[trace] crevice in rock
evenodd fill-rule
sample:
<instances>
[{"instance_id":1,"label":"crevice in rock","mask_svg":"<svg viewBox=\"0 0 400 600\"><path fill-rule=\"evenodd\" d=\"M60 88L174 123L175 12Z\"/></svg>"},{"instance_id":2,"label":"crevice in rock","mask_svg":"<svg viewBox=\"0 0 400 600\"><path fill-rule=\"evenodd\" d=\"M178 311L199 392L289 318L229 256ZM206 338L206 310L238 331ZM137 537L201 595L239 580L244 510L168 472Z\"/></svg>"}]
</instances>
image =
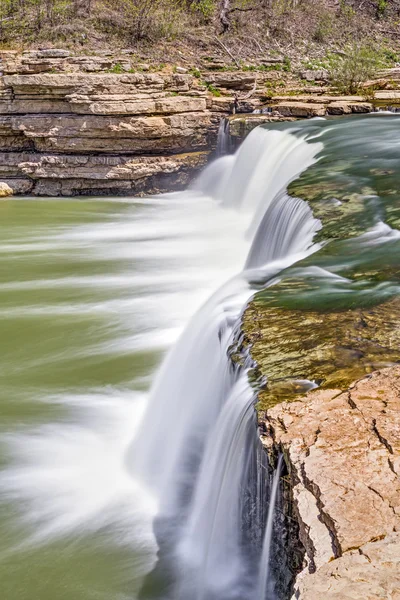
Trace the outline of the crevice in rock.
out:
<instances>
[{"instance_id":1,"label":"crevice in rock","mask_svg":"<svg viewBox=\"0 0 400 600\"><path fill-rule=\"evenodd\" d=\"M385 505L386 503L392 511L395 517L396 516L397 516L395 509L390 503L388 499L386 499L382 496L380 492L371 486L367 485L368 489L377 495Z\"/></svg>"},{"instance_id":2,"label":"crevice in rock","mask_svg":"<svg viewBox=\"0 0 400 600\"><path fill-rule=\"evenodd\" d=\"M370 564L372 562L369 556L363 551L361 547L357 549L359 550L358 551L360 555L365 557Z\"/></svg>"},{"instance_id":3,"label":"crevice in rock","mask_svg":"<svg viewBox=\"0 0 400 600\"><path fill-rule=\"evenodd\" d=\"M338 538L334 521L324 509L324 505L321 499L321 491L319 487L309 479L305 471L304 462L301 466L302 481L306 489L314 496L319 513L320 520L327 528L331 539L332 551L336 559L341 556L342 556L343 552Z\"/></svg>"},{"instance_id":4,"label":"crevice in rock","mask_svg":"<svg viewBox=\"0 0 400 600\"><path fill-rule=\"evenodd\" d=\"M382 436L377 427L377 423L376 419L372 419L372 430L375 434L379 440L382 445L384 445L390 454L394 454L393 449L391 445L387 439Z\"/></svg>"}]
</instances>

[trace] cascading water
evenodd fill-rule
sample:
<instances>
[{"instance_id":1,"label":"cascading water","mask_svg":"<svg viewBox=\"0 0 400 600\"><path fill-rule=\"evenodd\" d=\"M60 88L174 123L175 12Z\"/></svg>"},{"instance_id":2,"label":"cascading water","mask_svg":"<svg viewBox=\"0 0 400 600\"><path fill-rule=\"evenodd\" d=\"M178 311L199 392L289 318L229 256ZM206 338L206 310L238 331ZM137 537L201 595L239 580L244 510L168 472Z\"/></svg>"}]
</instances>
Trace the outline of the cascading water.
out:
<instances>
[{"instance_id":1,"label":"cascading water","mask_svg":"<svg viewBox=\"0 0 400 600\"><path fill-rule=\"evenodd\" d=\"M232 148L230 132L230 122L228 118L223 118L225 119L221 119L218 131L217 140L217 145L216 152L217 156L222 156L230 153Z\"/></svg>"},{"instance_id":2,"label":"cascading water","mask_svg":"<svg viewBox=\"0 0 400 600\"><path fill-rule=\"evenodd\" d=\"M225 157L211 165L195 184L194 189L214 198L224 206L226 211L239 211L246 226L249 253L243 271L224 285L198 312L166 359L153 389L150 404L137 438L133 441L127 460L131 471L146 483L159 501L159 518L165 523L174 522L173 540L168 525L157 532L163 549L173 557L169 562L173 566L171 599L179 600L236 600L255 597L257 590L252 543L247 539L242 526L248 512L249 472L254 471L258 444L254 406L256 391L249 385L248 376L252 363L245 357L240 365L235 365L229 356L229 349L236 343L242 312L255 291L250 282L261 279L265 286L279 271L313 251L312 239L320 224L303 201L291 198L283 192L290 181L314 162L322 144L311 144L289 133L256 129L247 139L235 157ZM256 509L260 529L264 509Z\"/></svg>"},{"instance_id":3,"label":"cascading water","mask_svg":"<svg viewBox=\"0 0 400 600\"><path fill-rule=\"evenodd\" d=\"M0 456L0 577L3 598L51 600L61 594L64 600L110 600L286 600L304 556L296 521L290 518L290 485L268 459L257 434L255 398L267 403L316 386L322 377L351 381L374 369L400 361L397 323L399 287L399 226L400 119L391 114L363 117L278 123L254 131L235 155L224 155L208 167L188 190L146 199L9 199L4 206L0 247L0 336L2 340ZM260 369L268 375L268 384L258 397L258 370L252 362L242 324L244 310L256 291L255 302L245 316L245 329L256 342L252 353L260 358ZM312 238L319 225L306 204L296 197L306 198L324 224L324 245L319 252ZM153 385L149 399L148 389L163 355L174 343ZM313 336L316 352L309 352L309 327L314 321ZM274 353L288 340L291 354ZM362 326L346 331L352 317ZM265 333L274 318L270 337Z\"/></svg>"},{"instance_id":4,"label":"cascading water","mask_svg":"<svg viewBox=\"0 0 400 600\"><path fill-rule=\"evenodd\" d=\"M277 466L273 476L269 501L269 505L266 525L263 543L263 547L260 564L260 571L258 580L257 597L258 599L262 600L267 597L269 580L270 564L270 555L274 518L274 514L278 492L279 484L279 479L281 474L283 463L283 455L281 454L278 459Z\"/></svg>"}]
</instances>

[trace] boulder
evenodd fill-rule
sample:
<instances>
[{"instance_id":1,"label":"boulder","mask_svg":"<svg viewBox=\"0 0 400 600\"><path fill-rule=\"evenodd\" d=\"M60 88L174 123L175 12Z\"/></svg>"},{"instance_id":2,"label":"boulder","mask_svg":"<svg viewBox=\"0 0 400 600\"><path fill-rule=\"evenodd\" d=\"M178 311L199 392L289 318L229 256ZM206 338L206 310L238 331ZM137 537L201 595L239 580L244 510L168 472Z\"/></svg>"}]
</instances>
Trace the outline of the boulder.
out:
<instances>
[{"instance_id":1,"label":"boulder","mask_svg":"<svg viewBox=\"0 0 400 600\"><path fill-rule=\"evenodd\" d=\"M2 181L0 181L0 197L8 197L13 195L14 193L13 189L6 183Z\"/></svg>"},{"instance_id":2,"label":"boulder","mask_svg":"<svg viewBox=\"0 0 400 600\"><path fill-rule=\"evenodd\" d=\"M225 72L209 73L204 76L204 80L209 84L219 88L223 88L241 90L251 90L256 82L256 73L249 71L227 71Z\"/></svg>"},{"instance_id":3,"label":"boulder","mask_svg":"<svg viewBox=\"0 0 400 600\"><path fill-rule=\"evenodd\" d=\"M301 71L299 74L302 79L308 82L313 81L327 81L329 78L328 72L324 69L320 69L316 70L309 69L307 70Z\"/></svg>"}]
</instances>

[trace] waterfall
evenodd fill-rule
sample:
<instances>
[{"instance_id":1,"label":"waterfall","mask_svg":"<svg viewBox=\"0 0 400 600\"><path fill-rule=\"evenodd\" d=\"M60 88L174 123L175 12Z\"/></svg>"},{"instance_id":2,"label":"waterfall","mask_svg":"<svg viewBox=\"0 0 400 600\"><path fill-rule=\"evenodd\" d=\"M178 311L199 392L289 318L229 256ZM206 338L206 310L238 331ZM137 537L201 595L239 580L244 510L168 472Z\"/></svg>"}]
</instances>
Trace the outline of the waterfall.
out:
<instances>
[{"instance_id":1,"label":"waterfall","mask_svg":"<svg viewBox=\"0 0 400 600\"><path fill-rule=\"evenodd\" d=\"M165 360L153 388L150 403L139 434L132 443L127 459L129 469L146 484L158 500L159 517L172 523L174 531L172 539L162 541L163 550L171 555L174 600L241 600L253 598L257 587L257 570L253 546L258 544L244 530L253 504L258 530L262 527L263 507L258 506L265 490L250 480L250 474L257 471L257 459L260 455L254 406L257 392L249 383L248 374L253 365L249 357L243 357L239 363L233 363L228 353L238 339L242 314L255 291L250 282L258 278L266 285L284 268L313 251L312 239L320 224L303 201L291 198L284 192L289 182L312 164L322 147L320 143L309 144L305 139L285 131L270 131L259 127L251 133L235 156L223 157L208 167L191 189L213 198L228 211L239 211L247 231L248 257L244 265L238 264L238 275L224 284L197 313Z\"/></svg>"},{"instance_id":2,"label":"waterfall","mask_svg":"<svg viewBox=\"0 0 400 600\"><path fill-rule=\"evenodd\" d=\"M263 547L261 556L259 577L257 595L257 600L264 600L267 596L269 579L270 565L270 556L274 519L275 508L278 492L279 481L283 463L283 455L281 454L278 459L277 467L273 475L271 490L270 494L266 528L264 536Z\"/></svg>"},{"instance_id":3,"label":"waterfall","mask_svg":"<svg viewBox=\"0 0 400 600\"><path fill-rule=\"evenodd\" d=\"M231 145L230 126L230 122L228 118L221 119L218 131L216 152L219 157L230 153L232 144Z\"/></svg>"}]
</instances>

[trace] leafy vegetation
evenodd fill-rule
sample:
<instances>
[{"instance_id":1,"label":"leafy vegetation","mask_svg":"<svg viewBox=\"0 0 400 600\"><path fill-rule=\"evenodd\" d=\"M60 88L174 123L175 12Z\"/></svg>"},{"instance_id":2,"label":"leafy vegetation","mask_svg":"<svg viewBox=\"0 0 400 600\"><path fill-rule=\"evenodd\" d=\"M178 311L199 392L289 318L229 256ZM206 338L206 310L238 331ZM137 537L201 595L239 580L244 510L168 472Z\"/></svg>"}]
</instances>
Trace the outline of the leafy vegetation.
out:
<instances>
[{"instance_id":1,"label":"leafy vegetation","mask_svg":"<svg viewBox=\"0 0 400 600\"><path fill-rule=\"evenodd\" d=\"M369 45L355 44L347 46L341 54L337 54L331 57L329 68L330 78L332 82L340 92L354 94L358 92L363 84L376 77L380 68L388 66L396 61L397 55L384 49L377 49ZM367 95L369 90L366 90Z\"/></svg>"},{"instance_id":2,"label":"leafy vegetation","mask_svg":"<svg viewBox=\"0 0 400 600\"><path fill-rule=\"evenodd\" d=\"M396 28L400 22L400 0L366 0L360 4L358 0L340 0L337 6L328 0L90 0L0 0L0 43L3 48L46 47L54 44L88 53L98 50L115 50L126 48L142 51L157 47L161 50L154 60L168 60L164 44L181 42L195 54L201 52L203 62L206 54L215 54L215 47L219 47L219 54L227 58L230 52L232 65L248 65L248 69L291 71L291 62L299 56L325 57L333 50L343 49L350 43L372 43L387 47L389 54L397 54L399 43ZM284 62L276 66L254 66L250 57L271 56L275 54L286 57ZM350 64L341 64L336 69L349 70ZM359 55L365 68L364 52ZM189 67L197 63L193 60ZM343 73L340 78L348 78ZM180 54L185 57L185 50Z\"/></svg>"}]
</instances>

